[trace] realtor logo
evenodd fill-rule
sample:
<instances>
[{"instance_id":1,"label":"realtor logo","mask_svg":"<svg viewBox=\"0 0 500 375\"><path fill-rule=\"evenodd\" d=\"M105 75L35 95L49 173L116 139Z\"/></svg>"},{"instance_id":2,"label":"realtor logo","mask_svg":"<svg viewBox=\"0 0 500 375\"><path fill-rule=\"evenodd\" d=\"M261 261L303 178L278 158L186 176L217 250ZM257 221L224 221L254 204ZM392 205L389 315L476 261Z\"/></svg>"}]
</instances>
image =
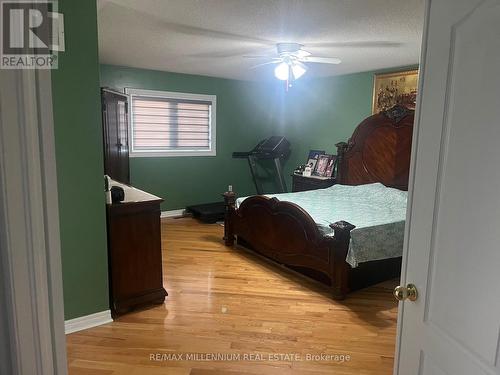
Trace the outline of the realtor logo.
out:
<instances>
[{"instance_id":1,"label":"realtor logo","mask_svg":"<svg viewBox=\"0 0 500 375\"><path fill-rule=\"evenodd\" d=\"M0 68L5 69L55 69L58 65L57 52L63 49L62 16L56 12L56 2L44 0L35 1L31 0L0 0L0 18L2 22L1 34Z\"/></svg>"}]
</instances>

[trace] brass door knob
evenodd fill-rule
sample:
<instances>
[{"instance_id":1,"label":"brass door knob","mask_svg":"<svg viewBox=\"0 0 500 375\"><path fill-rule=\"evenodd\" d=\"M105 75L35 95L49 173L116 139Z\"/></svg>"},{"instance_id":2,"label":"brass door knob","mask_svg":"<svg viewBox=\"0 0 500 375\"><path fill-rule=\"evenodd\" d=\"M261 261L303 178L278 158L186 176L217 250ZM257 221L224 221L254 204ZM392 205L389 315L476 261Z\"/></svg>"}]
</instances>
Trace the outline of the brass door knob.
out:
<instances>
[{"instance_id":1,"label":"brass door knob","mask_svg":"<svg viewBox=\"0 0 500 375\"><path fill-rule=\"evenodd\" d=\"M404 286L398 286L394 289L394 293L393 293L395 297L398 301L403 301L407 299L411 301L416 301L418 297L418 293L417 289L415 285L410 283L406 287Z\"/></svg>"}]
</instances>

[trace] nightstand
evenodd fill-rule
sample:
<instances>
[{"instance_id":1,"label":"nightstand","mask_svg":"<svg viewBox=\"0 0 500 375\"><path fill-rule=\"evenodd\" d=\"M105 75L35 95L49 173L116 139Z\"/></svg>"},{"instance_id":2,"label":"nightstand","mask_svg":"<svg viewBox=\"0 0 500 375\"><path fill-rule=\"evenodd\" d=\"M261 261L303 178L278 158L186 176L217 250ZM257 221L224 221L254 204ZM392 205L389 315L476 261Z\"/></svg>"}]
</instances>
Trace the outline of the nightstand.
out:
<instances>
[{"instance_id":1,"label":"nightstand","mask_svg":"<svg viewBox=\"0 0 500 375\"><path fill-rule=\"evenodd\" d=\"M329 187L335 185L335 178L316 177L316 176L307 177L302 175L292 174L292 192L305 191L310 190L321 189Z\"/></svg>"}]
</instances>

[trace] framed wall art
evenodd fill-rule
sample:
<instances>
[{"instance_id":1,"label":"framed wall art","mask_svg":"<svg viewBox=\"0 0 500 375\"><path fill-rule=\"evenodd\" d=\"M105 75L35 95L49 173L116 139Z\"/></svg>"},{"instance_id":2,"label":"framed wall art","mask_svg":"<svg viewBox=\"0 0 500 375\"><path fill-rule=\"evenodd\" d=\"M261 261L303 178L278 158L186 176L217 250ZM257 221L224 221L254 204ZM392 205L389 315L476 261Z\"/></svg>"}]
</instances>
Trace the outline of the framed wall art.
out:
<instances>
[{"instance_id":1,"label":"framed wall art","mask_svg":"<svg viewBox=\"0 0 500 375\"><path fill-rule=\"evenodd\" d=\"M373 101L372 108L372 115L388 109L397 104L400 104L414 110L415 108L418 86L418 69L415 70L403 71L391 73L377 74L374 75Z\"/></svg>"}]
</instances>

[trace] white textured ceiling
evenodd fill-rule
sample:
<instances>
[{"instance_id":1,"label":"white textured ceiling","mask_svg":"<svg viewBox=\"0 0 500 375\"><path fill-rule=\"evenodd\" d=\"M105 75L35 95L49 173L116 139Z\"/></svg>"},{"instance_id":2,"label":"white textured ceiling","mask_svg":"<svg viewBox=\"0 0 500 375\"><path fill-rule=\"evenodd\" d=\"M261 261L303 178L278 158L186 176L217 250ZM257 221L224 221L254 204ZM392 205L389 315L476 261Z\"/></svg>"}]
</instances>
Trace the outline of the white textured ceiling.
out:
<instances>
[{"instance_id":1,"label":"white textured ceiling","mask_svg":"<svg viewBox=\"0 0 500 375\"><path fill-rule=\"evenodd\" d=\"M418 63L423 22L423 0L98 0L99 51L101 63L176 72L246 80L263 79L272 79L272 65L249 69L254 65L266 61L242 58L246 55L274 53L276 42L296 42L304 45L304 49L316 56L339 57L343 62L339 65L309 64L308 76L327 76L409 65Z\"/></svg>"}]
</instances>

